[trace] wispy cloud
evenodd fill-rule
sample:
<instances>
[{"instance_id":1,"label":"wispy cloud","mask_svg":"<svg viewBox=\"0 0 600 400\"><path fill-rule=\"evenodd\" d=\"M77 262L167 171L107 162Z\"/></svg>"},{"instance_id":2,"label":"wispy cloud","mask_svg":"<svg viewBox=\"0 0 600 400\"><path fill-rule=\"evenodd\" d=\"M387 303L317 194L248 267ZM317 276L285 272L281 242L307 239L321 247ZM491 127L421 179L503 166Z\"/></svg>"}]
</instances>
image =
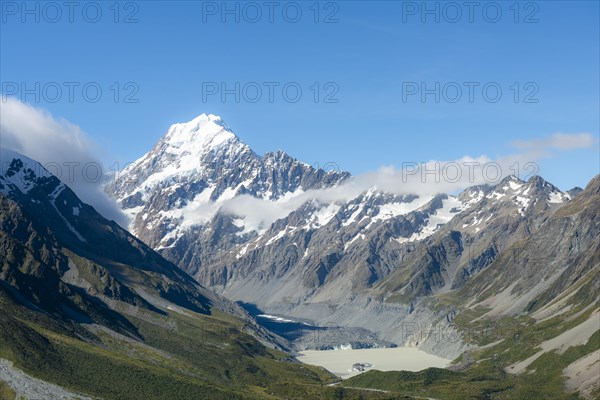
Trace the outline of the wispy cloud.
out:
<instances>
[{"instance_id":1,"label":"wispy cloud","mask_svg":"<svg viewBox=\"0 0 600 400\"><path fill-rule=\"evenodd\" d=\"M513 144L516 148L524 150L536 150L540 151L555 150L562 150L560 151L589 148L592 147L597 141L591 133L581 133L569 134L557 132L548 137L539 139L527 140L518 140L513 142Z\"/></svg>"},{"instance_id":2,"label":"wispy cloud","mask_svg":"<svg viewBox=\"0 0 600 400\"><path fill-rule=\"evenodd\" d=\"M219 211L245 219L245 226L260 230L268 228L275 221L285 217L308 202L315 202L319 205L324 206L334 203L345 203L370 190L400 195L409 194L416 194L420 196L428 196L444 193L454 193L475 185L496 183L508 175L517 175L525 179L537 173L538 167L525 153L494 159L485 156L467 157L449 161L407 162L400 168L389 166L350 178L337 186L321 189L301 190L274 200L257 198L250 195L242 195L222 200L210 201L206 195L202 194L181 209L172 213L177 217L183 217L185 226L208 223Z\"/></svg>"},{"instance_id":3,"label":"wispy cloud","mask_svg":"<svg viewBox=\"0 0 600 400\"><path fill-rule=\"evenodd\" d=\"M47 111L31 106L11 97L3 97L0 106L0 146L16 151L39 162L71 188L83 201L93 206L100 213L107 218L115 221L123 226L127 226L127 221L115 201L108 198L104 193L101 186L106 178L100 161L94 154L97 149L94 143L78 126L63 119L56 119Z\"/></svg>"}]
</instances>

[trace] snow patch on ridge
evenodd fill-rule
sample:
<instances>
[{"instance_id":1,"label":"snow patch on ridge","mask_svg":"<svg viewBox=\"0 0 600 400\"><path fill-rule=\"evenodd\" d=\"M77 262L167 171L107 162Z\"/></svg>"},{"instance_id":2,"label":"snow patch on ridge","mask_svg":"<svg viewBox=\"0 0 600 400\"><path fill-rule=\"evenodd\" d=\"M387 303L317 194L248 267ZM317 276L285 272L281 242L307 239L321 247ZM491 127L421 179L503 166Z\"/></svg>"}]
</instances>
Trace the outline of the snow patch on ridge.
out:
<instances>
[{"instance_id":1,"label":"snow patch on ridge","mask_svg":"<svg viewBox=\"0 0 600 400\"><path fill-rule=\"evenodd\" d=\"M341 206L333 203L322 208L316 213L313 216L313 218L310 224L312 228L318 228L328 224L335 216L340 210Z\"/></svg>"},{"instance_id":2,"label":"snow patch on ridge","mask_svg":"<svg viewBox=\"0 0 600 400\"><path fill-rule=\"evenodd\" d=\"M557 204L562 203L569 199L570 196L564 194L560 192L551 192L549 195L548 203Z\"/></svg>"},{"instance_id":3,"label":"snow patch on ridge","mask_svg":"<svg viewBox=\"0 0 600 400\"><path fill-rule=\"evenodd\" d=\"M407 214L420 208L432 200L434 196L422 196L415 199L410 202L401 202L387 203L379 206L379 213L371 219L373 221L382 221L398 216Z\"/></svg>"},{"instance_id":4,"label":"snow patch on ridge","mask_svg":"<svg viewBox=\"0 0 600 400\"><path fill-rule=\"evenodd\" d=\"M427 225L424 226L418 233L414 233L410 238L409 241L416 241L424 239L430 236L438 230L442 226L449 222L453 217L465 208L465 205L457 198L449 195L447 199L442 200L442 207L435 211L435 213L429 216Z\"/></svg>"}]
</instances>

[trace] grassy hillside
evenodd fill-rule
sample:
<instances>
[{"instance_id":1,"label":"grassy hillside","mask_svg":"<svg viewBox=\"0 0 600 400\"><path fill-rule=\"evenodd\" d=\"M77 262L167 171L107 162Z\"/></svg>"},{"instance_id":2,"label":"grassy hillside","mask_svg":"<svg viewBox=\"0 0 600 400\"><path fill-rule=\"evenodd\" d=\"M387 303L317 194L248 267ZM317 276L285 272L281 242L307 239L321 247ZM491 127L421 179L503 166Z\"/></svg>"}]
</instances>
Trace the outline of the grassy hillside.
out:
<instances>
[{"instance_id":1,"label":"grassy hillside","mask_svg":"<svg viewBox=\"0 0 600 400\"><path fill-rule=\"evenodd\" d=\"M143 340L126 336L96 325L88 326L85 333L78 327L69 322L61 322L17 304L6 291L0 289L0 322L4 328L0 331L0 357L14 362L15 366L33 376L76 392L107 399L158 399L338 399L391 399L396 397L377 392L358 390L344 390L326 385L336 382L336 378L322 369L293 362L288 354L266 348L252 337L242 332L244 322L223 313L216 312L211 316L191 313L163 315L146 310L128 318ZM10 398L11 390L3 384L0 391L4 397Z\"/></svg>"}]
</instances>

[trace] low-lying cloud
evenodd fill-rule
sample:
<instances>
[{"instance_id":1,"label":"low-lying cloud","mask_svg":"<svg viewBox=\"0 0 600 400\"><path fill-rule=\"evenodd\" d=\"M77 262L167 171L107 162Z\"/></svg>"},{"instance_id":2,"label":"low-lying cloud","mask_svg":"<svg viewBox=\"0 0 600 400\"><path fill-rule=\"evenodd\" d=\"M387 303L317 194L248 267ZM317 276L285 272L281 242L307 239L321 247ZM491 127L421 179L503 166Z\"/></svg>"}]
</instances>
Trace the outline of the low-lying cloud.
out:
<instances>
[{"instance_id":1,"label":"low-lying cloud","mask_svg":"<svg viewBox=\"0 0 600 400\"><path fill-rule=\"evenodd\" d=\"M310 201L316 201L324 205L336 202L347 202L370 190L400 195L413 194L421 196L431 196L442 193L455 194L470 187L480 185L494 185L511 174L525 181L539 172L538 160L552 155L551 149L562 151L589 147L589 143L594 143L594 137L589 134L555 134L550 137L528 142L528 146L523 146L523 151L493 159L483 155L476 157L465 156L459 159L447 161L409 162L402 163L401 167L387 166L348 179L336 187L302 192L276 200L268 200L258 199L248 195L238 196L223 202L220 207L221 211L243 218L252 226L265 228L278 219L284 218L302 205Z\"/></svg>"}]
</instances>

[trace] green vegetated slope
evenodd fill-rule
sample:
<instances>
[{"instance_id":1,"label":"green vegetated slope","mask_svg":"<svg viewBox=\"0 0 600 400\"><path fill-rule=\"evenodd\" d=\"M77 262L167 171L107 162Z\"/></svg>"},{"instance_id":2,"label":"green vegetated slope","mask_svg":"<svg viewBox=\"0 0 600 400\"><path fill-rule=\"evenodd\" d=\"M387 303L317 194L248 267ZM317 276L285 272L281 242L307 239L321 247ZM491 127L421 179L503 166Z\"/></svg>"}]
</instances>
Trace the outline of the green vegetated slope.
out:
<instances>
[{"instance_id":1,"label":"green vegetated slope","mask_svg":"<svg viewBox=\"0 0 600 400\"><path fill-rule=\"evenodd\" d=\"M317 384L332 378L321 371L292 364L285 360L287 355L266 348L252 338L240 332L234 323L214 317L189 317L153 315L149 312L142 312L139 319L131 318L131 323L138 328L143 340L134 340L107 330L98 330L83 340L67 326L56 326L57 322L46 318L15 304L4 292L0 317L3 328L0 334L0 356L14 362L15 366L34 376L75 391L108 399L136 399L251 398L265 392L270 380L296 386L292 388L272 385L271 392L280 395L294 394L300 397L304 391L302 384ZM165 329L159 321L163 318L173 323L172 329ZM156 319L156 323L144 321Z\"/></svg>"},{"instance_id":2,"label":"green vegetated slope","mask_svg":"<svg viewBox=\"0 0 600 400\"><path fill-rule=\"evenodd\" d=\"M345 381L343 386L380 389L399 394L445 399L600 399L600 361L593 353L600 349L600 241L599 236L600 176L596 176L579 196L558 210L539 230L526 240L515 244L503 252L492 265L474 277L462 289L430 298L431 303L440 310L452 305L459 311L451 321L474 348L455 360L452 370L428 369L417 373L370 371ZM592 361L586 368L590 373L589 379L578 388L568 388L565 368L589 355ZM509 313L509 306L523 303L522 311ZM549 346L561 337L565 339L563 345ZM519 363L531 358L530 362L518 367Z\"/></svg>"},{"instance_id":3,"label":"green vegetated slope","mask_svg":"<svg viewBox=\"0 0 600 400\"><path fill-rule=\"evenodd\" d=\"M137 328L141 339L132 338L101 328L86 330L70 322L57 321L44 313L35 312L18 304L6 290L0 289L0 357L14 362L16 367L35 377L64 387L76 392L108 399L275 399L279 398L312 399L335 399L337 388L324 386L335 381L334 377L321 369L293 362L288 354L265 347L252 337L242 332L244 322L223 313L215 312L213 316L168 314L162 315L147 311L139 311L137 317L129 316L128 321ZM345 398L389 398L380 393L355 391L344 394Z\"/></svg>"},{"instance_id":4,"label":"green vegetated slope","mask_svg":"<svg viewBox=\"0 0 600 400\"><path fill-rule=\"evenodd\" d=\"M62 324L19 305L2 290L0 320L3 328L0 334L0 357L13 361L16 367L37 378L59 385L75 392L107 399L337 399L341 389L325 385L336 381L334 377L322 369L293 362L289 354L266 348L252 337L241 332L243 324L227 315L217 313L212 316L170 314L166 316L141 311L137 317L129 317L131 323L138 328L142 340L135 340L110 331L99 329L84 339L71 330L75 327ZM381 393L358 390L346 390L342 398L388 399L397 398ZM166 329L162 321L169 321L173 325Z\"/></svg>"}]
</instances>

